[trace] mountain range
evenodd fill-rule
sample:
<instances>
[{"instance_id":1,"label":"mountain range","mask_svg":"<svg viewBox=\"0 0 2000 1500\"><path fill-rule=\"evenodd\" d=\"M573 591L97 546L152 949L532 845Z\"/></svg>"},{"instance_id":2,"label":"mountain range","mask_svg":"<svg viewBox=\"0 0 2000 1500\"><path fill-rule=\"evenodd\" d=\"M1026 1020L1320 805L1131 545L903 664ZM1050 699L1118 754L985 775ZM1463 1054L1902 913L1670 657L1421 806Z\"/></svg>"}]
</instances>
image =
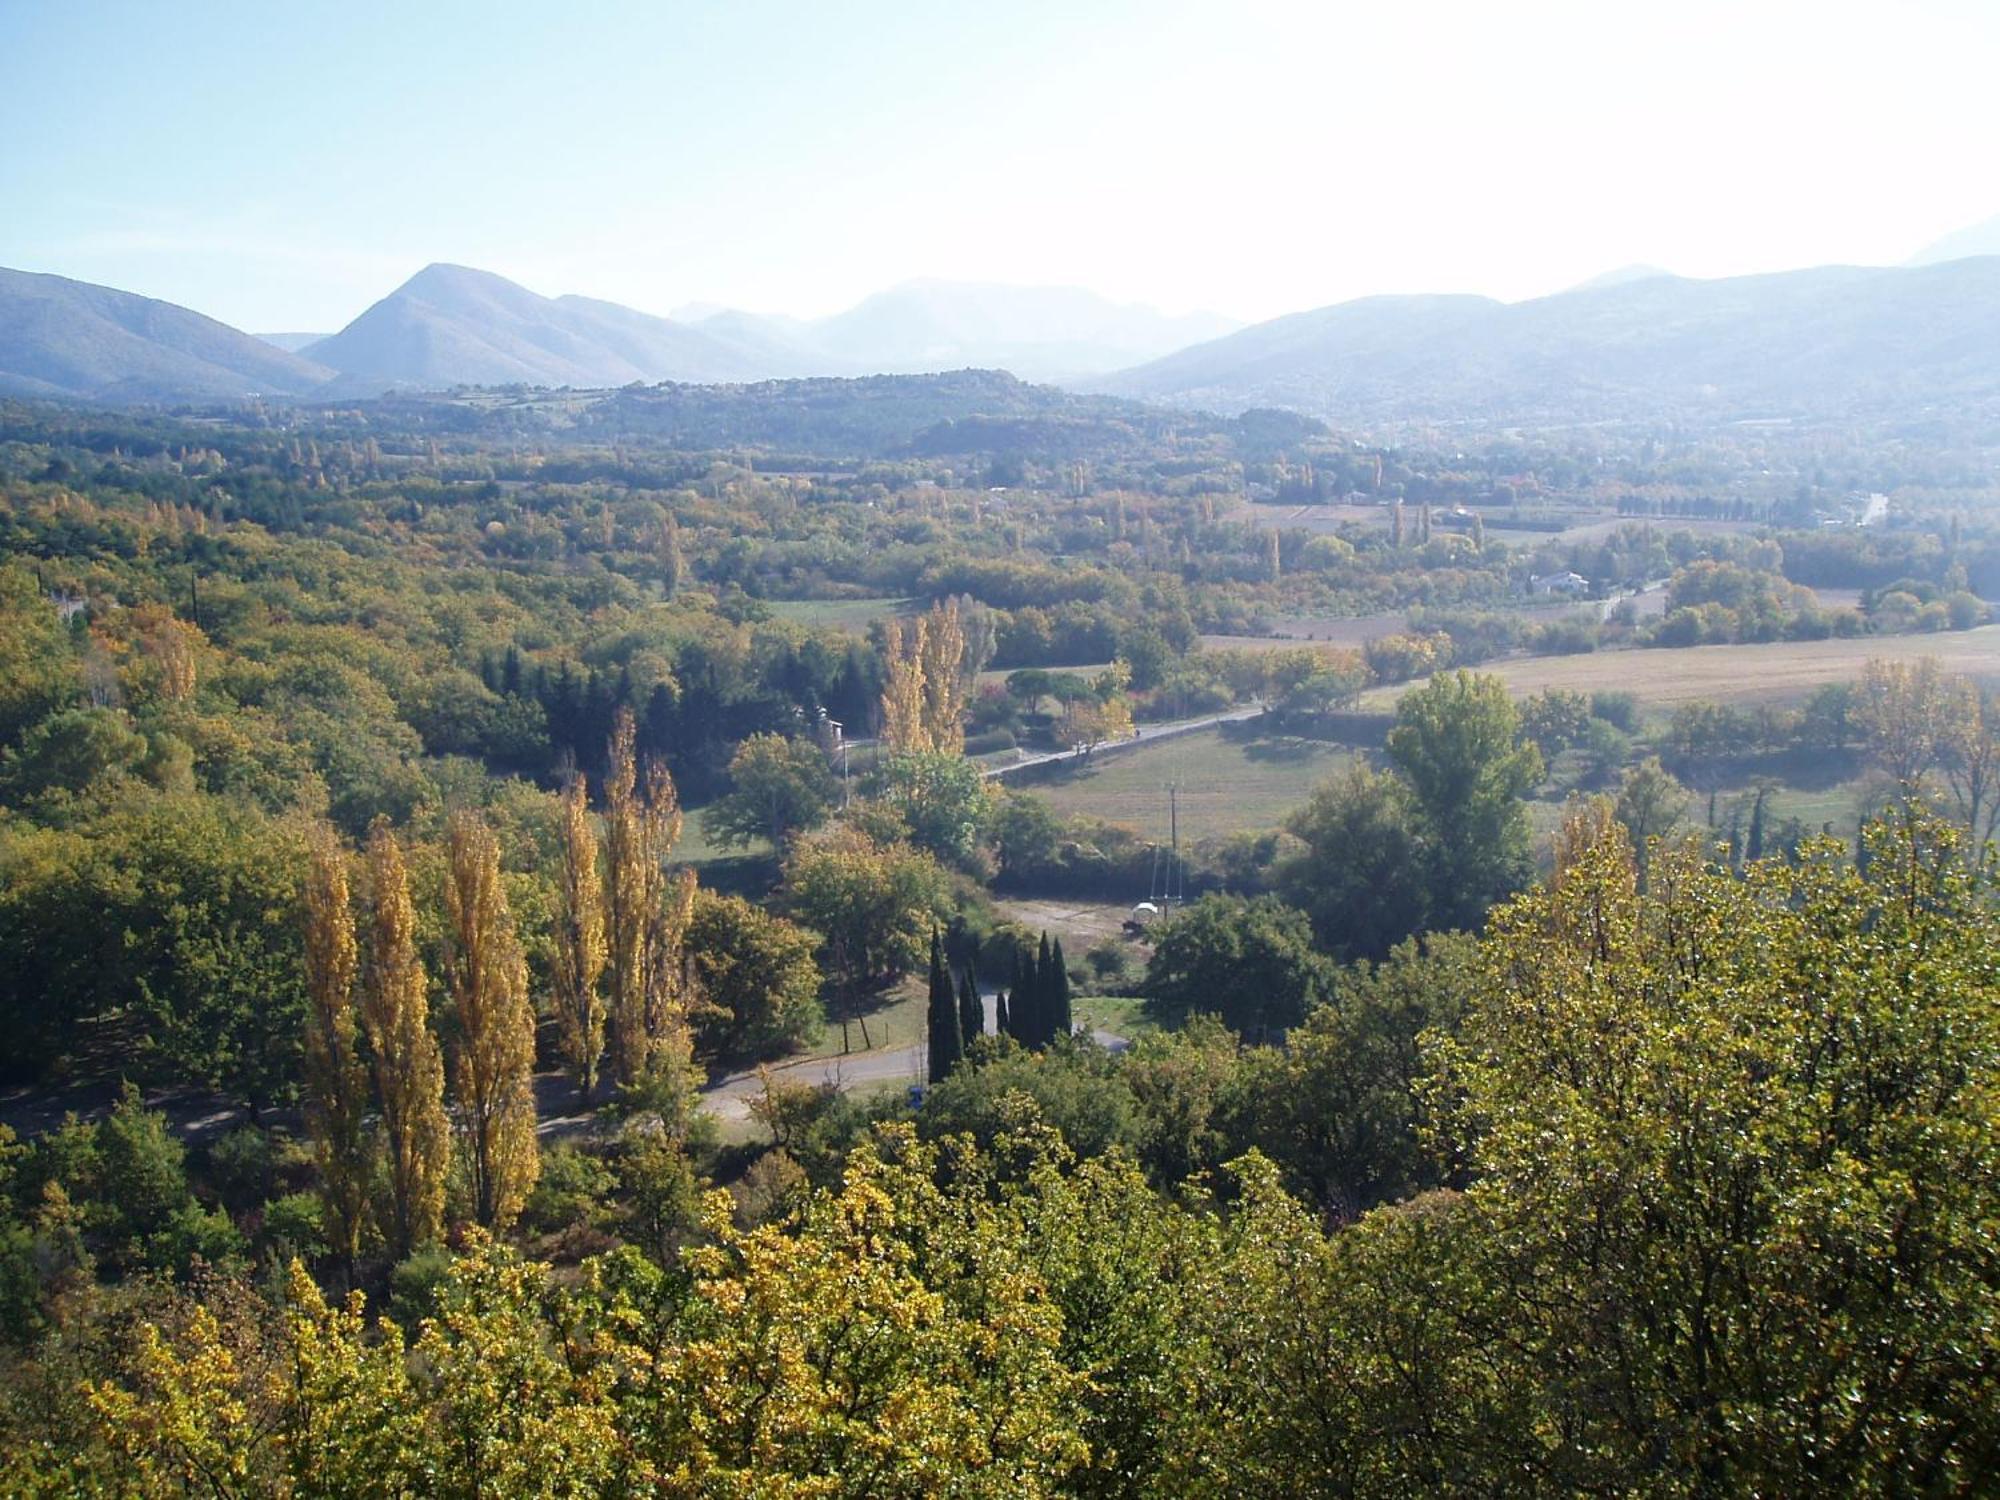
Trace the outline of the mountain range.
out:
<instances>
[{"instance_id":1,"label":"mountain range","mask_svg":"<svg viewBox=\"0 0 2000 1500\"><path fill-rule=\"evenodd\" d=\"M1373 297L1279 318L1092 383L1089 389L1225 413L1260 406L1287 408L1351 424L1406 422L1565 423L1646 416L1703 420L1905 414L2000 398L2000 256L1905 268L1832 267L1710 281L1647 273L1511 305L1476 296Z\"/></svg>"},{"instance_id":2,"label":"mountain range","mask_svg":"<svg viewBox=\"0 0 2000 1500\"><path fill-rule=\"evenodd\" d=\"M1176 319L1076 290L912 281L826 319L802 320L699 307L667 319L585 296L544 297L490 272L442 264L427 267L333 335L250 335L176 305L61 277L0 270L0 393L126 403L347 398L475 385L622 387L995 368L1077 389L1226 414L1274 406L1354 425L1475 422L1526 425L1635 418L1717 421L1775 417L1930 416L1971 405L2000 408L2000 256L1976 255L1897 268L1832 267L1714 280L1690 280L1648 267L1629 267L1552 296L1510 304L1470 295L1372 296L1236 329L1206 314Z\"/></svg>"}]
</instances>

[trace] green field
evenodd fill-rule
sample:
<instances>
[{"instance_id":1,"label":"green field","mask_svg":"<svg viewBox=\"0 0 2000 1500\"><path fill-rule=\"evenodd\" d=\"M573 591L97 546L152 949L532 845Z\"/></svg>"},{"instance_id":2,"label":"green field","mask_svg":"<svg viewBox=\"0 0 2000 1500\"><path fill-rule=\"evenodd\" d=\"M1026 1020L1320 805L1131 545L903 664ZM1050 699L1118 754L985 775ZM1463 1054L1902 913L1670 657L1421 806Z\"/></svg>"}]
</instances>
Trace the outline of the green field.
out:
<instances>
[{"instance_id":1,"label":"green field","mask_svg":"<svg viewBox=\"0 0 2000 1500\"><path fill-rule=\"evenodd\" d=\"M1167 835L1167 782L1177 783L1181 839L1195 842L1244 830L1258 831L1274 827L1307 797L1313 786L1347 763L1353 752L1340 746L1295 739L1251 739L1217 728L1164 740L1105 760L1089 769L1028 787L1065 814L1086 814L1122 824L1164 841Z\"/></svg>"},{"instance_id":2,"label":"green field","mask_svg":"<svg viewBox=\"0 0 2000 1500\"><path fill-rule=\"evenodd\" d=\"M767 606L776 617L815 626L832 628L854 635L864 635L874 620L910 612L911 601L898 598L877 598L873 599L767 601Z\"/></svg>"}]
</instances>

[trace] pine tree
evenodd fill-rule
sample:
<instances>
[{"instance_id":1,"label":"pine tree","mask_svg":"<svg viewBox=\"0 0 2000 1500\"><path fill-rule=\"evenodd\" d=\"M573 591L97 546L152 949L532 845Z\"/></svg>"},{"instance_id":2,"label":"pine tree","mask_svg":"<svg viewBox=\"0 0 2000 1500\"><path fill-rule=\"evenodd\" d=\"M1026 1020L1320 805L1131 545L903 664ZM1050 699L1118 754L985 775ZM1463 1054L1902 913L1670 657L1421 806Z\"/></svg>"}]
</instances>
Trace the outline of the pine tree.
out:
<instances>
[{"instance_id":1,"label":"pine tree","mask_svg":"<svg viewBox=\"0 0 2000 1500\"><path fill-rule=\"evenodd\" d=\"M441 1232L450 1136L443 1103L444 1073L442 1057L429 1023L426 977L415 948L415 921L401 849L384 821L378 820L371 831L368 851L373 901L369 960L362 1015L373 1054L388 1164L392 1247L400 1256L436 1240Z\"/></svg>"},{"instance_id":2,"label":"pine tree","mask_svg":"<svg viewBox=\"0 0 2000 1500\"><path fill-rule=\"evenodd\" d=\"M972 959L969 955L958 975L958 998L961 1038L968 1050L974 1040L984 1035L985 1029L983 1003L979 993L976 972Z\"/></svg>"},{"instance_id":3,"label":"pine tree","mask_svg":"<svg viewBox=\"0 0 2000 1500\"><path fill-rule=\"evenodd\" d=\"M452 1073L457 1118L478 1222L487 1228L507 1228L518 1213L539 1172L532 1076L536 1025L527 992L527 973L501 876L498 843L482 819L467 810L449 819L446 844L446 980L458 1023Z\"/></svg>"},{"instance_id":4,"label":"pine tree","mask_svg":"<svg viewBox=\"0 0 2000 1500\"><path fill-rule=\"evenodd\" d=\"M1060 940L1058 936L1052 946L1052 960L1048 979L1049 1009L1052 1037L1069 1038L1074 1030L1072 1008L1071 985Z\"/></svg>"},{"instance_id":5,"label":"pine tree","mask_svg":"<svg viewBox=\"0 0 2000 1500\"><path fill-rule=\"evenodd\" d=\"M604 898L598 844L588 808L586 780L579 774L564 789L562 804L562 866L559 884L554 967L556 1007L563 1048L573 1079L587 1104L595 1093L605 1041L605 1014L599 987L606 961Z\"/></svg>"},{"instance_id":6,"label":"pine tree","mask_svg":"<svg viewBox=\"0 0 2000 1500\"><path fill-rule=\"evenodd\" d=\"M356 988L358 953L350 904L347 860L330 828L322 825L313 832L306 886L305 970L309 1005L304 1042L304 1116L318 1169L329 1243L351 1281L367 1213L372 1160L364 1122L370 1103L367 1069L360 1055Z\"/></svg>"},{"instance_id":7,"label":"pine tree","mask_svg":"<svg viewBox=\"0 0 2000 1500\"><path fill-rule=\"evenodd\" d=\"M944 1082L962 1059L963 1049L958 1005L944 957L942 943L937 930L932 928L927 1019L928 1031L929 1082L934 1085Z\"/></svg>"}]
</instances>

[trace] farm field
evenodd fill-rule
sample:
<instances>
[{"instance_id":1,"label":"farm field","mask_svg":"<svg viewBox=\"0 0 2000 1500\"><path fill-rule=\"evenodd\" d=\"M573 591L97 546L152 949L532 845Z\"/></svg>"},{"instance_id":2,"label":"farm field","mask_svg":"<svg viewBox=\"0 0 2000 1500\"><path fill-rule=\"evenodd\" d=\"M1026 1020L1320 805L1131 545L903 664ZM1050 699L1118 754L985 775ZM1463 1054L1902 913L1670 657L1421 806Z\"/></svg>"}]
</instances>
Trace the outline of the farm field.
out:
<instances>
[{"instance_id":1,"label":"farm field","mask_svg":"<svg viewBox=\"0 0 2000 1500\"><path fill-rule=\"evenodd\" d=\"M871 622L885 617L910 612L910 601L898 598L768 601L768 607L776 617L810 625L836 629L852 635L865 635Z\"/></svg>"},{"instance_id":2,"label":"farm field","mask_svg":"<svg viewBox=\"0 0 2000 1500\"><path fill-rule=\"evenodd\" d=\"M1935 656L1944 670L2000 682L2000 625L1965 632L1810 641L1628 650L1559 657L1522 658L1485 664L1478 670L1500 676L1518 697L1554 688L1578 692L1626 689L1651 705L1668 707L1697 698L1736 703L1761 702L1795 704L1824 683L1859 679L1867 661L1874 658L1906 661ZM1361 707L1377 711L1391 709L1411 683L1374 689L1362 696Z\"/></svg>"},{"instance_id":3,"label":"farm field","mask_svg":"<svg viewBox=\"0 0 2000 1500\"><path fill-rule=\"evenodd\" d=\"M1312 787L1348 762L1353 752L1332 744L1294 739L1254 739L1217 729L1188 734L1139 749L1061 779L1034 783L1029 788L1065 815L1087 814L1122 824L1164 841L1167 835L1167 781L1178 783L1180 835L1185 842L1274 827L1309 794Z\"/></svg>"}]
</instances>

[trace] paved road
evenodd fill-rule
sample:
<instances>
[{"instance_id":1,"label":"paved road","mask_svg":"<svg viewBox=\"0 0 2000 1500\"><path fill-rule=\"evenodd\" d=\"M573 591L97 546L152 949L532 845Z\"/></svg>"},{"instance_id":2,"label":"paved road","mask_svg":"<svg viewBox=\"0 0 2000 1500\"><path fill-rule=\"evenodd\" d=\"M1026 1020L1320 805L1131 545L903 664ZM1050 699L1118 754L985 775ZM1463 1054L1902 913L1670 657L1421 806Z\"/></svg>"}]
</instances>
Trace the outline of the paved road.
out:
<instances>
[{"instance_id":1,"label":"paved road","mask_svg":"<svg viewBox=\"0 0 2000 1500\"><path fill-rule=\"evenodd\" d=\"M769 1067L773 1076L789 1084L830 1085L841 1091L889 1083L916 1084L924 1081L927 1048L920 1042L862 1052L781 1061ZM762 1084L756 1068L728 1075L701 1090L702 1102L717 1119L738 1120L748 1118L750 1102L761 1094ZM1129 1044L1124 1037L1098 1029L1092 1037L1109 1051L1123 1051ZM983 995L989 1032L995 1025L995 993L990 991Z\"/></svg>"},{"instance_id":2,"label":"paved road","mask_svg":"<svg viewBox=\"0 0 2000 1500\"><path fill-rule=\"evenodd\" d=\"M1140 726L1134 736L1100 745L1086 757L1069 750L1029 754L1015 761L984 767L983 775L997 779L1034 767L1060 762L1082 765L1155 741L1195 732L1224 723L1241 721L1257 717L1266 712L1262 704L1253 705L1199 718Z\"/></svg>"}]
</instances>

